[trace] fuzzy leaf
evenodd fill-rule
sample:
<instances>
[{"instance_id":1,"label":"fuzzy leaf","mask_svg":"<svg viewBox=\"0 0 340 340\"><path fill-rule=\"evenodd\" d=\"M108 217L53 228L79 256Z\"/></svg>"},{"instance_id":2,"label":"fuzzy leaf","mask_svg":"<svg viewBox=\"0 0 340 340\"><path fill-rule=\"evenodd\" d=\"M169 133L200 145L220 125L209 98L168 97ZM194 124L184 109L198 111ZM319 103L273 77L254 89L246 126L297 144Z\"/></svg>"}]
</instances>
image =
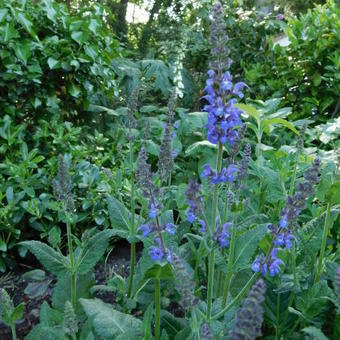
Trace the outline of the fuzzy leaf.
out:
<instances>
[{"instance_id":1,"label":"fuzzy leaf","mask_svg":"<svg viewBox=\"0 0 340 340\"><path fill-rule=\"evenodd\" d=\"M125 314L113 309L111 305L105 303L98 299L80 299L80 302L87 316L92 319L94 329L99 338L103 340L120 339L131 340L141 338L142 322L138 319L128 314Z\"/></svg>"},{"instance_id":2,"label":"fuzzy leaf","mask_svg":"<svg viewBox=\"0 0 340 340\"><path fill-rule=\"evenodd\" d=\"M330 339L326 336L324 334L321 329L317 328L313 326L310 326L303 329L301 330L305 333L313 337L313 339L318 340L328 340Z\"/></svg>"},{"instance_id":3,"label":"fuzzy leaf","mask_svg":"<svg viewBox=\"0 0 340 340\"><path fill-rule=\"evenodd\" d=\"M64 275L67 269L70 268L70 264L69 259L65 257L60 253L55 250L49 246L39 241L26 241L18 243L25 247L36 256L39 261L48 271L57 276L61 276Z\"/></svg>"},{"instance_id":4,"label":"fuzzy leaf","mask_svg":"<svg viewBox=\"0 0 340 340\"><path fill-rule=\"evenodd\" d=\"M243 268L248 265L252 258L257 248L259 242L265 235L267 231L267 224L262 224L252 229L247 231L240 236L236 238L235 247L234 260L233 271L237 271Z\"/></svg>"},{"instance_id":5,"label":"fuzzy leaf","mask_svg":"<svg viewBox=\"0 0 340 340\"><path fill-rule=\"evenodd\" d=\"M78 274L87 274L95 265L98 262L105 252L109 243L109 239L114 235L114 230L105 230L95 234L89 239L88 243L85 248L81 250L79 258L77 260L78 270Z\"/></svg>"}]
</instances>

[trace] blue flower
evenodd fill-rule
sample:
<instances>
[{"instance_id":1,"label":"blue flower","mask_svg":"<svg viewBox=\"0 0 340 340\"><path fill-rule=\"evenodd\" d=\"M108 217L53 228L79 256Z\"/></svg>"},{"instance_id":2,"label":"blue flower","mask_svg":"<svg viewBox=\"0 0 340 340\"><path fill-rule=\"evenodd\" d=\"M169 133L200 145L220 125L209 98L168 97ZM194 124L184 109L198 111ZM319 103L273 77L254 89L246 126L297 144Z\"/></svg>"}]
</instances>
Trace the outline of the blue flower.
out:
<instances>
[{"instance_id":1,"label":"blue flower","mask_svg":"<svg viewBox=\"0 0 340 340\"><path fill-rule=\"evenodd\" d=\"M193 223L195 221L196 217L195 213L194 212L190 207L187 211L187 218L188 222Z\"/></svg>"},{"instance_id":2,"label":"blue flower","mask_svg":"<svg viewBox=\"0 0 340 340\"><path fill-rule=\"evenodd\" d=\"M176 226L172 223L167 223L165 226L165 231L169 233L170 235L174 235L176 231Z\"/></svg>"},{"instance_id":3,"label":"blue flower","mask_svg":"<svg viewBox=\"0 0 340 340\"><path fill-rule=\"evenodd\" d=\"M274 276L280 272L280 265L282 265L285 263L280 259L276 258L277 248L274 248L271 253L271 257L268 265L269 269L270 276Z\"/></svg>"},{"instance_id":4,"label":"blue flower","mask_svg":"<svg viewBox=\"0 0 340 340\"><path fill-rule=\"evenodd\" d=\"M156 204L152 203L151 203L149 207L149 211L148 214L151 219L153 219L157 217L158 212Z\"/></svg>"},{"instance_id":5,"label":"blue flower","mask_svg":"<svg viewBox=\"0 0 340 340\"><path fill-rule=\"evenodd\" d=\"M206 164L203 166L203 170L201 174L201 177L204 178L211 176L212 172L212 170L209 164Z\"/></svg>"},{"instance_id":6,"label":"blue flower","mask_svg":"<svg viewBox=\"0 0 340 340\"><path fill-rule=\"evenodd\" d=\"M144 237L148 236L151 231L150 225L146 224L144 224L140 226L139 229L141 232L142 230L143 236Z\"/></svg>"},{"instance_id":7,"label":"blue flower","mask_svg":"<svg viewBox=\"0 0 340 340\"><path fill-rule=\"evenodd\" d=\"M149 254L151 258L152 261L159 261L163 258L164 254L161 248L160 247L152 246L149 249Z\"/></svg>"},{"instance_id":8,"label":"blue flower","mask_svg":"<svg viewBox=\"0 0 340 340\"><path fill-rule=\"evenodd\" d=\"M201 234L203 234L206 230L206 224L204 220L200 220L199 223L201 226L201 228L197 231Z\"/></svg>"},{"instance_id":9,"label":"blue flower","mask_svg":"<svg viewBox=\"0 0 340 340\"><path fill-rule=\"evenodd\" d=\"M280 227L283 228L287 228L289 224L288 217L288 215L286 214L284 215L283 216L280 221Z\"/></svg>"},{"instance_id":10,"label":"blue flower","mask_svg":"<svg viewBox=\"0 0 340 340\"><path fill-rule=\"evenodd\" d=\"M233 89L232 92L233 94L238 96L239 98L243 98L244 96L243 92L242 91L244 87L245 87L249 88L248 87L244 82L239 82L235 84Z\"/></svg>"}]
</instances>

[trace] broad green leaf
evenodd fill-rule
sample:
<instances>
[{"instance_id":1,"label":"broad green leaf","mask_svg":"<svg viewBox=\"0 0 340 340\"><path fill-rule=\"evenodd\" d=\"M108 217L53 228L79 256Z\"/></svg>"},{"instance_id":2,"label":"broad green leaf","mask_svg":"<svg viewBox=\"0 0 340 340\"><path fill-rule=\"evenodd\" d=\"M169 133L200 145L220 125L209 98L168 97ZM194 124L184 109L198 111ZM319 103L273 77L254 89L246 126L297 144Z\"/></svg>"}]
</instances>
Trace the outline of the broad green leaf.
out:
<instances>
[{"instance_id":1,"label":"broad green leaf","mask_svg":"<svg viewBox=\"0 0 340 340\"><path fill-rule=\"evenodd\" d=\"M36 256L36 257L46 269L57 276L65 275L66 270L70 268L70 264L69 259L63 256L63 255L47 245L39 241L26 241L18 243L25 247Z\"/></svg>"},{"instance_id":2,"label":"broad green leaf","mask_svg":"<svg viewBox=\"0 0 340 340\"><path fill-rule=\"evenodd\" d=\"M15 16L17 20L25 29L31 36L37 40L39 40L35 32L32 27L33 27L33 25L31 21L24 15L26 14L20 13L15 13Z\"/></svg>"},{"instance_id":3,"label":"broad green leaf","mask_svg":"<svg viewBox=\"0 0 340 340\"><path fill-rule=\"evenodd\" d=\"M16 34L16 30L15 30L13 22L7 22L4 29L3 38L5 43L6 43L12 39L15 35Z\"/></svg>"},{"instance_id":4,"label":"broad green leaf","mask_svg":"<svg viewBox=\"0 0 340 340\"><path fill-rule=\"evenodd\" d=\"M86 32L82 31L75 31L71 33L72 40L73 39L74 40L80 45L87 41L88 35Z\"/></svg>"},{"instance_id":5,"label":"broad green leaf","mask_svg":"<svg viewBox=\"0 0 340 340\"><path fill-rule=\"evenodd\" d=\"M63 328L56 328L56 326L47 326L40 324L36 326L35 326L25 339L26 340L35 340L39 339L50 340L64 340L67 338L66 336Z\"/></svg>"},{"instance_id":6,"label":"broad green leaf","mask_svg":"<svg viewBox=\"0 0 340 340\"><path fill-rule=\"evenodd\" d=\"M54 288L54 292L52 298L52 302L53 308L57 309L58 311L63 312L64 310L66 301L71 301L71 275L68 271L64 276L58 278L58 280ZM93 286L95 282L93 272L83 275L78 275L76 285L76 292L77 304L76 311L77 313L81 311L81 307L79 301L80 298L90 298L91 296L90 290Z\"/></svg>"},{"instance_id":7,"label":"broad green leaf","mask_svg":"<svg viewBox=\"0 0 340 340\"><path fill-rule=\"evenodd\" d=\"M177 334L188 326L188 321L183 318L179 318L175 317L170 313L162 309L161 314L161 328L165 330L170 338L171 339L173 339Z\"/></svg>"},{"instance_id":8,"label":"broad green leaf","mask_svg":"<svg viewBox=\"0 0 340 340\"><path fill-rule=\"evenodd\" d=\"M130 213L122 203L112 196L107 195L107 200L108 210L112 228L115 229L129 230L130 226L130 218L131 214Z\"/></svg>"},{"instance_id":9,"label":"broad green leaf","mask_svg":"<svg viewBox=\"0 0 340 340\"><path fill-rule=\"evenodd\" d=\"M68 93L72 96L76 98L80 97L81 91L80 87L76 84L72 82L71 82L68 87Z\"/></svg>"},{"instance_id":10,"label":"broad green leaf","mask_svg":"<svg viewBox=\"0 0 340 340\"><path fill-rule=\"evenodd\" d=\"M279 124L280 124L286 127L292 131L296 134L298 135L299 133L298 131L291 122L288 122L287 120L280 118L274 118L270 119L266 119L262 121L265 127L269 127L270 125Z\"/></svg>"},{"instance_id":11,"label":"broad green leaf","mask_svg":"<svg viewBox=\"0 0 340 340\"><path fill-rule=\"evenodd\" d=\"M151 329L153 313L153 301L148 307L146 311L143 316L142 330L143 332L143 340L152 340L152 329Z\"/></svg>"},{"instance_id":12,"label":"broad green leaf","mask_svg":"<svg viewBox=\"0 0 340 340\"><path fill-rule=\"evenodd\" d=\"M1 237L0 239L0 251L5 252L7 251L7 244Z\"/></svg>"},{"instance_id":13,"label":"broad green leaf","mask_svg":"<svg viewBox=\"0 0 340 340\"><path fill-rule=\"evenodd\" d=\"M59 63L60 62L52 57L49 57L47 61L48 64L50 69L55 69L56 67L56 65L57 67Z\"/></svg>"},{"instance_id":14,"label":"broad green leaf","mask_svg":"<svg viewBox=\"0 0 340 340\"><path fill-rule=\"evenodd\" d=\"M327 201L328 202L332 204L340 204L340 181L336 181L338 182L333 183L328 191L325 196L325 197Z\"/></svg>"},{"instance_id":15,"label":"broad green leaf","mask_svg":"<svg viewBox=\"0 0 340 340\"><path fill-rule=\"evenodd\" d=\"M217 146L208 141L201 141L193 144L188 147L185 153L189 156L195 155L206 152L207 149L211 149L213 150L217 149Z\"/></svg>"},{"instance_id":16,"label":"broad green leaf","mask_svg":"<svg viewBox=\"0 0 340 340\"><path fill-rule=\"evenodd\" d=\"M14 308L14 309L11 316L11 322L13 323L18 320L22 319L23 314L25 306L24 301Z\"/></svg>"},{"instance_id":17,"label":"broad green leaf","mask_svg":"<svg viewBox=\"0 0 340 340\"><path fill-rule=\"evenodd\" d=\"M98 338L102 340L123 339L128 340L139 339L142 335L142 322L131 315L122 313L112 308L112 305L107 304L98 299L80 299L80 302L87 316L92 319L93 326Z\"/></svg>"},{"instance_id":18,"label":"broad green leaf","mask_svg":"<svg viewBox=\"0 0 340 340\"><path fill-rule=\"evenodd\" d=\"M53 6L54 4L55 3L50 0L43 0L44 5L45 3L45 7L46 13L48 18L55 23L56 23L56 19L57 13Z\"/></svg>"},{"instance_id":19,"label":"broad green leaf","mask_svg":"<svg viewBox=\"0 0 340 340\"><path fill-rule=\"evenodd\" d=\"M155 264L152 268L148 269L146 273L145 274L145 279L153 278L156 279L165 280L169 280L174 278L172 268L169 263L161 265L159 264Z\"/></svg>"},{"instance_id":20,"label":"broad green leaf","mask_svg":"<svg viewBox=\"0 0 340 340\"><path fill-rule=\"evenodd\" d=\"M250 262L258 246L258 242L264 237L268 229L266 224L261 224L254 228L255 229L248 230L240 236L236 238L235 245L234 260L233 271L235 272L247 266Z\"/></svg>"},{"instance_id":21,"label":"broad green leaf","mask_svg":"<svg viewBox=\"0 0 340 340\"><path fill-rule=\"evenodd\" d=\"M313 339L318 340L329 340L329 338L323 333L321 329L318 328L313 326L308 326L310 327L303 328L302 331L307 334L313 337Z\"/></svg>"},{"instance_id":22,"label":"broad green leaf","mask_svg":"<svg viewBox=\"0 0 340 340\"><path fill-rule=\"evenodd\" d=\"M6 17L8 13L8 9L4 8L2 9L0 9L0 23L2 22L5 17L6 19Z\"/></svg>"},{"instance_id":23,"label":"broad green leaf","mask_svg":"<svg viewBox=\"0 0 340 340\"><path fill-rule=\"evenodd\" d=\"M26 41L26 42L19 43L15 45L14 46L13 48L17 57L18 58L22 60L26 65L27 63L27 61L31 54L31 51L32 45L30 41Z\"/></svg>"},{"instance_id":24,"label":"broad green leaf","mask_svg":"<svg viewBox=\"0 0 340 340\"><path fill-rule=\"evenodd\" d=\"M254 107L253 106L241 103L239 103L235 104L235 106L243 111L248 115L256 120L258 120L260 116L260 112Z\"/></svg>"},{"instance_id":25,"label":"broad green leaf","mask_svg":"<svg viewBox=\"0 0 340 340\"><path fill-rule=\"evenodd\" d=\"M166 64L163 61L159 60L151 60L145 59L140 62L143 70L144 70L145 74L144 74L147 79L155 78L155 87L160 90L165 96L168 94L171 87L170 80L169 82L170 75L170 71Z\"/></svg>"},{"instance_id":26,"label":"broad green leaf","mask_svg":"<svg viewBox=\"0 0 340 340\"><path fill-rule=\"evenodd\" d=\"M97 233L88 240L88 243L85 248L80 251L80 255L77 259L78 272L80 275L88 273L95 265L98 262L105 252L109 243L109 239L115 234L112 230L105 230Z\"/></svg>"}]
</instances>

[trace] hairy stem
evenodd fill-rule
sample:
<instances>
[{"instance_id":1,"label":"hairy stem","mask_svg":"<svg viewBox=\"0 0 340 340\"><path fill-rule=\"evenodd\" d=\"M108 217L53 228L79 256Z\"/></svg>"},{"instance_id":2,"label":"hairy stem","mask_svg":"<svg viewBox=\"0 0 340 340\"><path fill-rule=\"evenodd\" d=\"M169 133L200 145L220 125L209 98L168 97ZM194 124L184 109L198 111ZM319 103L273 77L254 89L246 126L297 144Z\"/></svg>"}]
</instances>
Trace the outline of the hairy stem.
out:
<instances>
[{"instance_id":1,"label":"hairy stem","mask_svg":"<svg viewBox=\"0 0 340 340\"><path fill-rule=\"evenodd\" d=\"M223 293L222 304L222 308L224 308L226 304L228 296L230 284L233 275L232 272L232 268L234 260L235 245L236 237L236 218L234 222L232 225L232 229L230 247L229 257L228 261L227 272L225 278Z\"/></svg>"},{"instance_id":2,"label":"hairy stem","mask_svg":"<svg viewBox=\"0 0 340 340\"><path fill-rule=\"evenodd\" d=\"M215 249L211 249L209 256L208 277L207 305L207 319L209 320L211 316L212 303L213 293L214 278L215 256ZM215 184L213 198L212 212L212 216L210 230L210 234L212 238L215 232L216 222L217 211L218 197L218 186ZM223 149L223 146L220 142L218 146L218 151L216 165L216 170L218 174L221 170Z\"/></svg>"},{"instance_id":3,"label":"hairy stem","mask_svg":"<svg viewBox=\"0 0 340 340\"><path fill-rule=\"evenodd\" d=\"M157 278L155 280L155 340L159 340L160 338L160 280L161 279Z\"/></svg>"},{"instance_id":4,"label":"hairy stem","mask_svg":"<svg viewBox=\"0 0 340 340\"><path fill-rule=\"evenodd\" d=\"M77 302L76 295L76 283L77 279L76 274L74 257L73 250L72 239L71 228L71 224L68 217L67 224L67 230L68 250L70 259L71 271L71 303L73 308L76 309L76 300Z\"/></svg>"},{"instance_id":5,"label":"hairy stem","mask_svg":"<svg viewBox=\"0 0 340 340\"><path fill-rule=\"evenodd\" d=\"M330 201L327 205L327 209L326 216L325 220L323 233L321 247L320 254L317 271L315 278L314 283L317 283L320 279L321 274L322 270L322 264L325 251L326 247L326 243L328 234L329 225L329 221L331 209L331 205Z\"/></svg>"},{"instance_id":6,"label":"hairy stem","mask_svg":"<svg viewBox=\"0 0 340 340\"><path fill-rule=\"evenodd\" d=\"M133 164L133 154L132 143L130 140L130 160L131 182L131 197L130 201L131 213L131 225L130 227L134 238L135 236L135 182ZM135 261L135 241L131 241L130 254L130 268L129 279L127 295L128 299L131 295L134 275Z\"/></svg>"},{"instance_id":7,"label":"hairy stem","mask_svg":"<svg viewBox=\"0 0 340 340\"><path fill-rule=\"evenodd\" d=\"M12 338L13 340L17 340L16 330L15 326L15 322L14 321L11 325Z\"/></svg>"}]
</instances>

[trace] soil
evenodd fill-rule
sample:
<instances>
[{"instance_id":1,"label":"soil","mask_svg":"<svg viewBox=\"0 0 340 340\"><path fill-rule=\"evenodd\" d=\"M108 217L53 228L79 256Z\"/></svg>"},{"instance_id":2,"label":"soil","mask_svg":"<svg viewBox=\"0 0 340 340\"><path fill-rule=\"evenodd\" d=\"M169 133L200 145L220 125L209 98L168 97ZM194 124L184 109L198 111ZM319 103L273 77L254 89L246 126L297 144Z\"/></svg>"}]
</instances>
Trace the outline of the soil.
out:
<instances>
[{"instance_id":1,"label":"soil","mask_svg":"<svg viewBox=\"0 0 340 340\"><path fill-rule=\"evenodd\" d=\"M29 333L33 326L39 323L40 307L44 301L50 304L54 286L56 282L54 275L46 274L51 281L45 295L31 299L23 293L28 283L22 277L23 274L34 269L43 269L40 264L33 258L28 258L26 263L18 263L11 273L0 275L0 287L5 288L14 301L15 306L23 302L25 303L24 318L16 323L17 338L21 340ZM119 240L114 244L114 248L107 256L106 260L98 263L95 268L95 280L97 285L105 284L108 277L114 272L119 274L124 277L127 277L129 273L129 268L130 248L129 243L123 240ZM0 321L0 340L12 340L11 329L5 325ZM113 293L99 293L95 296L108 303L114 303L115 298ZM142 248L142 244L137 244L136 251L137 261L141 254Z\"/></svg>"}]
</instances>

